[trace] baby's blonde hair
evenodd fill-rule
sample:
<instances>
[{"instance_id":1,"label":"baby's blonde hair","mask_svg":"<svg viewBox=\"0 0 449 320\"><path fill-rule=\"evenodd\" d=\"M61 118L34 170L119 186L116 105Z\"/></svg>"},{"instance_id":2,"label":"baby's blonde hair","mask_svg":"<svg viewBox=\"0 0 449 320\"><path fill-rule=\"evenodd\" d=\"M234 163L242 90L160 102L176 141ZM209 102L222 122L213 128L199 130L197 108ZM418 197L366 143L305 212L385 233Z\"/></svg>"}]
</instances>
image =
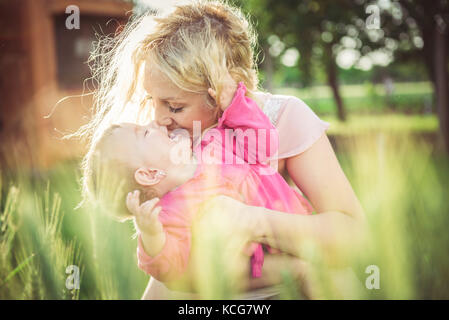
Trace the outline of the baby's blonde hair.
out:
<instances>
[{"instance_id":1,"label":"baby's blonde hair","mask_svg":"<svg viewBox=\"0 0 449 320\"><path fill-rule=\"evenodd\" d=\"M151 117L142 83L145 63L151 63L147 68L156 68L169 78L174 84L183 90L204 95L207 103L211 108L216 107L207 92L208 88L215 89L219 98L222 88L222 81L227 72L238 82L243 81L250 97L257 88L258 82L254 50L256 43L256 36L250 23L240 10L222 1L213 1L197 0L188 4L176 6L169 14L154 17L150 11L128 23L117 37L100 39L90 59L94 80L97 84L97 89L94 93L93 119L72 136L87 138L90 147L83 161L83 189L85 196L88 189L87 179L90 159L97 144L105 129L115 122L134 122L140 124L147 122Z\"/></svg>"},{"instance_id":2,"label":"baby's blonde hair","mask_svg":"<svg viewBox=\"0 0 449 320\"><path fill-rule=\"evenodd\" d=\"M123 160L121 156L117 154L117 148L114 148L114 130L121 127L118 125L113 125L104 130L102 134L90 151L92 153L87 157L88 161L85 165L84 177L85 181L85 195L93 206L120 220L121 221L131 217L126 207L126 193L136 190L140 190L142 202L158 196L152 187L143 187L136 182L134 177L135 171L139 168L131 166L129 162Z\"/></svg>"},{"instance_id":3,"label":"baby's blonde hair","mask_svg":"<svg viewBox=\"0 0 449 320\"><path fill-rule=\"evenodd\" d=\"M115 157L111 153L111 148L108 148L113 138L113 132L118 126L112 125L103 131L101 135L89 151L84 164L83 189L84 201L89 203L90 207L106 213L120 220L124 220L130 216L125 204L125 194L135 189L136 185L133 181L134 170L128 164L121 161L119 157Z\"/></svg>"}]
</instances>

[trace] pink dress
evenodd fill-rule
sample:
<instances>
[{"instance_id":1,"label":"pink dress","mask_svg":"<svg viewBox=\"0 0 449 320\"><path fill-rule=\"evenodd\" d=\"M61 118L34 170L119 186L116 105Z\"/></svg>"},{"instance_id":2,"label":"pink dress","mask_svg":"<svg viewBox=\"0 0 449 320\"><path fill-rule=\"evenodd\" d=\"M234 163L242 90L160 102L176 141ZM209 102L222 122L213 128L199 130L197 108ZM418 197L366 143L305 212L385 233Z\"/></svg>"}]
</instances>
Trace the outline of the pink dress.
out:
<instances>
[{"instance_id":1,"label":"pink dress","mask_svg":"<svg viewBox=\"0 0 449 320\"><path fill-rule=\"evenodd\" d=\"M200 144L193 148L199 162L193 178L162 197L159 204L163 209L159 215L166 237L166 243L160 253L153 257L148 256L144 251L139 235L137 252L139 268L162 282L174 280L185 271L189 262L191 239L190 229L195 216L205 201L216 195L226 195L252 206L258 206L293 214L309 214L314 211L309 202L296 191L290 187L277 171L271 170L268 163L271 158L278 156L277 132L269 119L253 100L245 96L246 88L241 82L231 104L225 111L219 120L217 128L209 130L203 137ZM252 277L260 277L263 264L263 249L261 244L255 244L250 260ZM240 129L240 135L237 130L231 131L231 129Z\"/></svg>"}]
</instances>

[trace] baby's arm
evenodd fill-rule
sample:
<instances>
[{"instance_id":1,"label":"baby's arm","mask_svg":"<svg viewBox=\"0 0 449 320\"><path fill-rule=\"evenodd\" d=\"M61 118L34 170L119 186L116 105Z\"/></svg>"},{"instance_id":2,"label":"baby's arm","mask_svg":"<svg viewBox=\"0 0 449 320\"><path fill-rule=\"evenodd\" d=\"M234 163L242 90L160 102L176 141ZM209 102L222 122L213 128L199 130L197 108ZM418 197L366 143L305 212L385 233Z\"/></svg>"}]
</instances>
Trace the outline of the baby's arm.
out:
<instances>
[{"instance_id":1,"label":"baby's arm","mask_svg":"<svg viewBox=\"0 0 449 320\"><path fill-rule=\"evenodd\" d=\"M276 153L278 149L279 140L277 131L269 119L258 106L255 101L250 98L245 96L246 88L242 82L240 82L234 97L230 105L225 110L218 122L218 128L224 130L226 140L232 139L236 142L237 154L247 162L252 164L256 162L262 163L266 163L267 159L273 157ZM226 133L226 129L232 129L234 136L229 137Z\"/></svg>"},{"instance_id":2,"label":"baby's arm","mask_svg":"<svg viewBox=\"0 0 449 320\"><path fill-rule=\"evenodd\" d=\"M157 200L151 200L139 205L139 193L136 192L128 195L127 202L128 207L135 217L136 226L139 232L138 239L137 255L138 259L138 267L155 278L163 282L172 281L179 277L185 269L188 263L190 248L190 233L187 228L183 228L178 224L172 225L169 218L164 218L164 213L160 207L155 207ZM158 212L162 212L160 216Z\"/></svg>"},{"instance_id":3,"label":"baby's arm","mask_svg":"<svg viewBox=\"0 0 449 320\"><path fill-rule=\"evenodd\" d=\"M155 207L155 206L159 200L158 197L140 204L139 198L140 192L137 190L132 193L128 193L126 201L128 209L134 216L136 227L138 230L141 244L145 252L149 255L154 256L161 252L165 244L166 240L165 233L161 223L158 218L158 216L161 211L162 207Z\"/></svg>"}]
</instances>

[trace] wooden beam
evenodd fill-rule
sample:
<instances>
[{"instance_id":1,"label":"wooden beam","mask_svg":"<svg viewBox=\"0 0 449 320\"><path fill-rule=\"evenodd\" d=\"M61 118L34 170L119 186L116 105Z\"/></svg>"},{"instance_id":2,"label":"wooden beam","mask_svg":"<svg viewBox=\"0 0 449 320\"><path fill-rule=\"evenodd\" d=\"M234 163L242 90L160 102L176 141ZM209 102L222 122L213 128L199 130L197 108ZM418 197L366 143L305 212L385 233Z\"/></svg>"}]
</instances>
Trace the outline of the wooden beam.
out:
<instances>
[{"instance_id":1,"label":"wooden beam","mask_svg":"<svg viewBox=\"0 0 449 320\"><path fill-rule=\"evenodd\" d=\"M75 5L79 7L81 15L86 14L94 14L108 16L119 16L117 17L127 16L131 15L133 7L132 3L130 1L116 0L94 0L96 1L88 0L51 0L44 2L48 2L48 10L53 14L58 14L65 13L66 8L70 5Z\"/></svg>"}]
</instances>

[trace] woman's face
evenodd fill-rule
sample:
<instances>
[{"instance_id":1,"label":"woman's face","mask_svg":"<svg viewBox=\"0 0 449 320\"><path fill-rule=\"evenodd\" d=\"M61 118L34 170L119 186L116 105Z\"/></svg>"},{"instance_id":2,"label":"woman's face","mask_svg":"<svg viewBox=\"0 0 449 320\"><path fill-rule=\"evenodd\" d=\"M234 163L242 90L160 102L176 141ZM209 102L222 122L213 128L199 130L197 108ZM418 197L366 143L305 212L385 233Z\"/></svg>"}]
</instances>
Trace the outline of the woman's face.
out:
<instances>
[{"instance_id":1,"label":"woman's face","mask_svg":"<svg viewBox=\"0 0 449 320\"><path fill-rule=\"evenodd\" d=\"M144 83L144 87L152 101L155 111L155 121L161 126L166 126L169 132L179 128L187 129L192 137L193 131L193 125L194 121L201 121L201 131L216 123L218 118L218 108L211 109L207 104L203 95L184 91L175 85L161 72L157 68L151 69L145 66ZM150 65L148 62L146 66Z\"/></svg>"}]
</instances>

